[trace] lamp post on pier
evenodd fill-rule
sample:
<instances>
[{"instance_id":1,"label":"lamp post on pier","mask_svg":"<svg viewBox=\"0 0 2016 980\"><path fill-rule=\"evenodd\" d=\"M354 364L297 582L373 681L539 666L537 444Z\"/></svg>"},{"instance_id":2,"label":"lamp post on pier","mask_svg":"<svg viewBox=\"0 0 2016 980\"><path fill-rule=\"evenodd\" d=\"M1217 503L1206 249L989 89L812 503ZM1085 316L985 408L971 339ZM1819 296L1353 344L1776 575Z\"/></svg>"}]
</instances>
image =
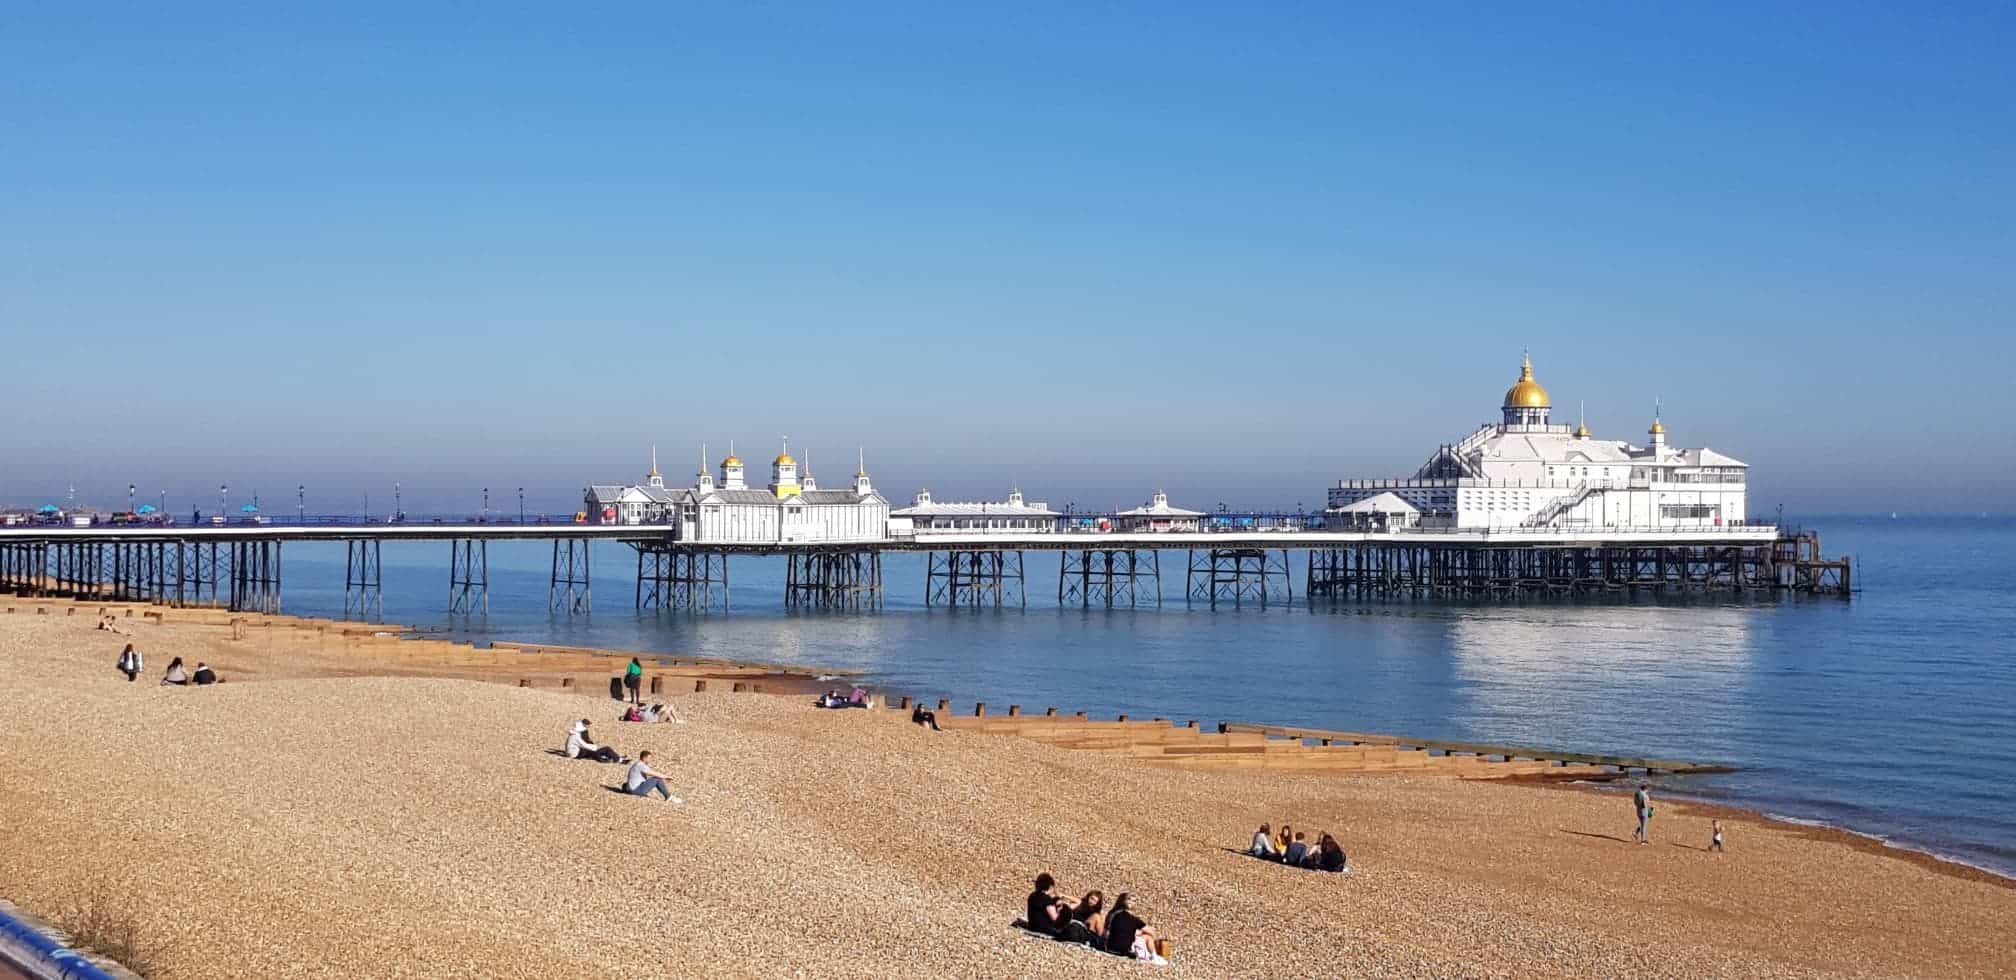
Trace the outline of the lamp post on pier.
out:
<instances>
[{"instance_id":1,"label":"lamp post on pier","mask_svg":"<svg viewBox=\"0 0 2016 980\"><path fill-rule=\"evenodd\" d=\"M159 492L159 503L157 509L159 514L159 518L165 522L168 518L165 496L165 489Z\"/></svg>"},{"instance_id":2,"label":"lamp post on pier","mask_svg":"<svg viewBox=\"0 0 2016 980\"><path fill-rule=\"evenodd\" d=\"M135 497L137 489L136 485L129 483L128 492L129 499L127 512L129 516L135 513Z\"/></svg>"},{"instance_id":3,"label":"lamp post on pier","mask_svg":"<svg viewBox=\"0 0 2016 980\"><path fill-rule=\"evenodd\" d=\"M395 523L403 518L403 507L401 503L401 486L399 482L395 481L395 506L392 519Z\"/></svg>"},{"instance_id":4,"label":"lamp post on pier","mask_svg":"<svg viewBox=\"0 0 2016 980\"><path fill-rule=\"evenodd\" d=\"M490 491L487 486L482 489L482 508L479 517L479 523L487 523L489 510L488 501Z\"/></svg>"},{"instance_id":5,"label":"lamp post on pier","mask_svg":"<svg viewBox=\"0 0 2016 980\"><path fill-rule=\"evenodd\" d=\"M517 488L518 506L518 523L522 526L525 522L524 497L524 489L522 486Z\"/></svg>"},{"instance_id":6,"label":"lamp post on pier","mask_svg":"<svg viewBox=\"0 0 2016 980\"><path fill-rule=\"evenodd\" d=\"M305 524L305 484L297 485L297 524Z\"/></svg>"},{"instance_id":7,"label":"lamp post on pier","mask_svg":"<svg viewBox=\"0 0 2016 980\"><path fill-rule=\"evenodd\" d=\"M225 518L226 509L228 505L228 485L220 483L219 489L220 499L218 514L220 520Z\"/></svg>"}]
</instances>

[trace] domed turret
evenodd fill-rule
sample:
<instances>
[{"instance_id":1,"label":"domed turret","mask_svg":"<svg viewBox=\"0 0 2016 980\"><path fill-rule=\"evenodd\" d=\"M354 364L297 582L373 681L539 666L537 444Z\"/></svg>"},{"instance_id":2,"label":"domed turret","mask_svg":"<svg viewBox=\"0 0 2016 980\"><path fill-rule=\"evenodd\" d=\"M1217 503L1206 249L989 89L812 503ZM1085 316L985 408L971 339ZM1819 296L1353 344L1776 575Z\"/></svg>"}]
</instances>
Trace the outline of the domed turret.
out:
<instances>
[{"instance_id":1,"label":"domed turret","mask_svg":"<svg viewBox=\"0 0 2016 980\"><path fill-rule=\"evenodd\" d=\"M1547 392L1534 378L1530 357L1522 356L1522 364L1519 377L1506 392L1502 407L1504 422L1506 426L1546 425L1548 421L1550 402Z\"/></svg>"}]
</instances>

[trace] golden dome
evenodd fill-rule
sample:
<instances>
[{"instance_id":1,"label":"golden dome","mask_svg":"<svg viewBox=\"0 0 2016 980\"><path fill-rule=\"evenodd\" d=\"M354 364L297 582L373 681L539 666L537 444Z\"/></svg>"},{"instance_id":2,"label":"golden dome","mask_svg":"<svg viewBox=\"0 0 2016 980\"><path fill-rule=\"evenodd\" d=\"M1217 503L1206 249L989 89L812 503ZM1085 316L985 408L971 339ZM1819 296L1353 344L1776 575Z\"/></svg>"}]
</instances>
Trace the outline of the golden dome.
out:
<instances>
[{"instance_id":1,"label":"golden dome","mask_svg":"<svg viewBox=\"0 0 2016 980\"><path fill-rule=\"evenodd\" d=\"M743 461L737 456L731 454L723 459L721 463L721 467L739 467L743 466Z\"/></svg>"},{"instance_id":2,"label":"golden dome","mask_svg":"<svg viewBox=\"0 0 2016 980\"><path fill-rule=\"evenodd\" d=\"M787 453L780 453L773 461L773 465L781 466L788 465L796 465L795 459Z\"/></svg>"},{"instance_id":3,"label":"golden dome","mask_svg":"<svg viewBox=\"0 0 2016 980\"><path fill-rule=\"evenodd\" d=\"M1523 358L1520 378L1506 391L1503 408L1550 408L1549 398L1545 390L1534 378L1529 358Z\"/></svg>"},{"instance_id":4,"label":"golden dome","mask_svg":"<svg viewBox=\"0 0 2016 980\"><path fill-rule=\"evenodd\" d=\"M1656 416L1647 434L1658 435L1663 435L1665 431L1663 424Z\"/></svg>"},{"instance_id":5,"label":"golden dome","mask_svg":"<svg viewBox=\"0 0 2016 980\"><path fill-rule=\"evenodd\" d=\"M1586 439L1590 438L1591 433L1585 422L1578 425L1573 434L1576 439Z\"/></svg>"}]
</instances>

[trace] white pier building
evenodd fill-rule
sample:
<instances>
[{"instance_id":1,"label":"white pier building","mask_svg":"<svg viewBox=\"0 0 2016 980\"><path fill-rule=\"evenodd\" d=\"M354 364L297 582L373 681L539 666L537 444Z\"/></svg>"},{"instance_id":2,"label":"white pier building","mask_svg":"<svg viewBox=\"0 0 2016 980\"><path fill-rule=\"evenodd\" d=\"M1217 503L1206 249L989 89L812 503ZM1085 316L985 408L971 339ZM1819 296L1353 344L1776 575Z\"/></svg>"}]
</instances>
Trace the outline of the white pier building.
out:
<instances>
[{"instance_id":1,"label":"white pier building","mask_svg":"<svg viewBox=\"0 0 2016 980\"><path fill-rule=\"evenodd\" d=\"M1381 524L1418 524L1425 528L1697 529L1740 525L1746 521L1746 463L1708 448L1678 449L1667 444L1665 428L1656 411L1645 445L1593 438L1586 425L1553 425L1549 395L1534 378L1530 360L1522 362L1520 377L1506 392L1499 422L1485 424L1456 443L1440 447L1409 479L1342 479L1328 493L1327 524L1335 530ZM1406 515L1398 502L1419 512Z\"/></svg>"},{"instance_id":2,"label":"white pier building","mask_svg":"<svg viewBox=\"0 0 2016 980\"><path fill-rule=\"evenodd\" d=\"M1040 534L1055 533L1061 514L1041 502L1026 502L1019 489L1012 490L1005 501L959 502L933 502L928 489L919 489L910 506L893 511L891 531L898 535L937 532Z\"/></svg>"},{"instance_id":3,"label":"white pier building","mask_svg":"<svg viewBox=\"0 0 2016 980\"><path fill-rule=\"evenodd\" d=\"M702 464L691 488L667 488L654 461L642 486L590 486L585 502L588 522L610 524L673 524L676 541L733 544L880 542L889 538L890 505L873 487L862 460L848 488L820 490L809 472L803 473L787 448L773 459L771 479L766 489L747 486L743 460L732 452L720 461L718 481Z\"/></svg>"},{"instance_id":4,"label":"white pier building","mask_svg":"<svg viewBox=\"0 0 2016 980\"><path fill-rule=\"evenodd\" d=\"M1139 507L1121 511L1116 514L1118 529L1123 532L1161 533L1193 533L1198 531L1203 513L1170 505L1166 493L1159 490L1153 493L1149 502Z\"/></svg>"}]
</instances>

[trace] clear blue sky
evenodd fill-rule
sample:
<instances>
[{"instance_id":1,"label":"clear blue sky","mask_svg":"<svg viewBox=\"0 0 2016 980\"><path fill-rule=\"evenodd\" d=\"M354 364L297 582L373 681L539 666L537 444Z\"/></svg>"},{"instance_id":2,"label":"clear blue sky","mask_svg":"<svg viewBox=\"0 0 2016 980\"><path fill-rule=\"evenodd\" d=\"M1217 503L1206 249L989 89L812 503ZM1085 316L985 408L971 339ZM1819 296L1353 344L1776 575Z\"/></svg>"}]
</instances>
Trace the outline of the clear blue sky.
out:
<instances>
[{"instance_id":1,"label":"clear blue sky","mask_svg":"<svg viewBox=\"0 0 2016 980\"><path fill-rule=\"evenodd\" d=\"M119 502L129 481L185 510L220 482L332 512L404 481L409 508L473 508L476 486L527 487L536 507L571 508L582 483L640 476L650 442L683 480L702 440L764 460L785 432L830 482L844 478L858 443L889 496L997 494L1010 480L1055 503L1121 504L1165 484L1180 504L1312 504L1335 477L1406 475L1431 449L1492 416L1526 346L1563 415L1584 401L1598 436L1641 438L1657 397L1676 443L1714 446L1752 462L1757 510L2010 510L2015 492L2016 5L1881 4L1338 5L1012 4L981 12L938 5L345 5L307 14L267 6L15 4L0 21L0 346L8 403L0 434L0 502L38 503L75 481L86 498Z\"/></svg>"}]
</instances>

